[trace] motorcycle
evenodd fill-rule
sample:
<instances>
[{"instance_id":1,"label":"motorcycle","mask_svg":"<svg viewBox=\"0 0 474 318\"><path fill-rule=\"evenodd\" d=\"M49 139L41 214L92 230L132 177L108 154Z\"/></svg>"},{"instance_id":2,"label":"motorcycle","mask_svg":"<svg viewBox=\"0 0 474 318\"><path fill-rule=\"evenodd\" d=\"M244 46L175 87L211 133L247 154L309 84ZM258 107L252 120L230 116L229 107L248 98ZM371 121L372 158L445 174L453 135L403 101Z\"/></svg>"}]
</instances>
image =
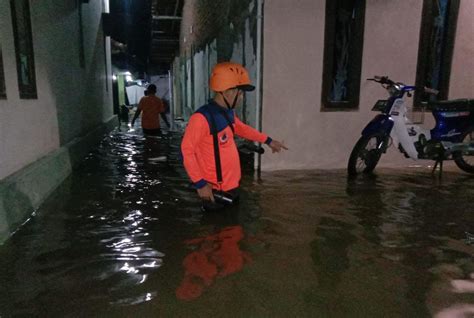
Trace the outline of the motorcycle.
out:
<instances>
[{"instance_id":1,"label":"motorcycle","mask_svg":"<svg viewBox=\"0 0 474 318\"><path fill-rule=\"evenodd\" d=\"M410 122L407 115L408 110L405 104L405 97L411 97L414 91L421 90L426 93L435 95L439 92L428 87L420 88L393 81L386 76L375 76L369 80L380 84L389 92L389 98L385 100L378 100L371 110L381 112L372 119L362 131L362 135L355 145L350 155L347 168L349 175L356 175L360 173L370 173L375 169L382 155L393 143L393 139L398 145L398 149L405 157L415 160L425 159L435 161L433 172L440 164L440 174L444 160L454 160L455 164L463 171L474 174L474 99L463 99L440 101L430 101L423 106L430 110L435 120L435 125L433 129L429 130Z\"/></svg>"}]
</instances>

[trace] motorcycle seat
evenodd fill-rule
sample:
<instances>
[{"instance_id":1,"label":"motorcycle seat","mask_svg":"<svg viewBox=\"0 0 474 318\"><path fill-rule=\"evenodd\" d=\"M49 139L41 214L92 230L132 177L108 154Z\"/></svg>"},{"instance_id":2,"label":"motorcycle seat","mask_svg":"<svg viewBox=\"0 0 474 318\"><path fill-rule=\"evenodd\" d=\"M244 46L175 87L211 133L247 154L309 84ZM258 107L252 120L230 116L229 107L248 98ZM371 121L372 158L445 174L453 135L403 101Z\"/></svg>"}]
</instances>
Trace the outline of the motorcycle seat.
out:
<instances>
[{"instance_id":1,"label":"motorcycle seat","mask_svg":"<svg viewBox=\"0 0 474 318\"><path fill-rule=\"evenodd\" d=\"M457 99L453 100L433 101L428 102L428 109L439 111L451 112L460 111L470 111L474 110L474 99Z\"/></svg>"}]
</instances>

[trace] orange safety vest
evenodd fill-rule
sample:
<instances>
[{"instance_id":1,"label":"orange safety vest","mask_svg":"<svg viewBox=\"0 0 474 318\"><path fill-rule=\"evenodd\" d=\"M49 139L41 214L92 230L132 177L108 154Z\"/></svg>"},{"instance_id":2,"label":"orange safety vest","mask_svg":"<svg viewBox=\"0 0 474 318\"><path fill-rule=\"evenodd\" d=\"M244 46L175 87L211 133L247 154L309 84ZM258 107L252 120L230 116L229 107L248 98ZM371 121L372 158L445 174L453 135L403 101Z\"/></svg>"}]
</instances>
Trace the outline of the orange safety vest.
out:
<instances>
[{"instance_id":1,"label":"orange safety vest","mask_svg":"<svg viewBox=\"0 0 474 318\"><path fill-rule=\"evenodd\" d=\"M181 150L186 171L190 178L197 188L201 188L210 182L215 190L228 191L238 187L241 177L241 171L239 155L234 138L234 135L253 141L263 143L270 143L271 139L266 135L247 125L238 119L233 110L225 109L213 101L208 104L203 106L191 116L182 141ZM222 175L222 180L218 180L218 175L216 163L214 138L211 127L215 126L218 145L218 150ZM214 119L215 123L211 123Z\"/></svg>"}]
</instances>

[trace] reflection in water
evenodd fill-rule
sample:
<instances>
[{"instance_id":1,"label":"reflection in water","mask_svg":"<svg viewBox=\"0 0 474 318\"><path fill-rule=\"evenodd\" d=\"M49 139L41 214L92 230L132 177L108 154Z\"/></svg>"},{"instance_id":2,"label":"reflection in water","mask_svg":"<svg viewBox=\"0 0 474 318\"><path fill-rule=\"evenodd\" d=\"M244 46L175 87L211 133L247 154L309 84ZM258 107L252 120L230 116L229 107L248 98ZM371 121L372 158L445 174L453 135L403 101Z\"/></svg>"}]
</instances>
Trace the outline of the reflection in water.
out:
<instances>
[{"instance_id":1,"label":"reflection in water","mask_svg":"<svg viewBox=\"0 0 474 318\"><path fill-rule=\"evenodd\" d=\"M464 304L458 304L446 309L443 309L442 311L435 315L435 318L468 318L473 316L474 314L474 305Z\"/></svg>"},{"instance_id":2,"label":"reflection in water","mask_svg":"<svg viewBox=\"0 0 474 318\"><path fill-rule=\"evenodd\" d=\"M178 159L180 135L172 134L159 139L126 133L115 132L108 136L99 148L89 154L82 165L37 212L36 216L15 234L0 250L0 316L74 317L78 316L153 317L229 316L248 317L442 317L471 314L474 303L474 248L466 233L474 233L474 178L463 174L445 172L441 180L424 170L402 171L379 170L378 175L347 180L345 171L291 171L264 173L261 181L245 176L240 206L222 213L204 214L199 210L199 201Z\"/></svg>"},{"instance_id":3,"label":"reflection in water","mask_svg":"<svg viewBox=\"0 0 474 318\"><path fill-rule=\"evenodd\" d=\"M246 262L251 260L248 254L240 250L238 243L245 237L241 226L233 226L222 229L218 233L201 238L194 239L186 241L186 245L193 246L195 250L185 257L183 264L185 271L184 278L176 292L178 299L185 300L191 300L200 296L203 292L205 287L209 287L217 277L223 277L237 272L241 270Z\"/></svg>"},{"instance_id":4,"label":"reflection in water","mask_svg":"<svg viewBox=\"0 0 474 318\"><path fill-rule=\"evenodd\" d=\"M462 317L470 317L474 316L474 304L467 304L469 303L459 304L459 303L447 308L445 308L435 315L435 318L443 318ZM474 294L474 273L470 273L470 279L457 279L451 280L452 292L462 294Z\"/></svg>"},{"instance_id":5,"label":"reflection in water","mask_svg":"<svg viewBox=\"0 0 474 318\"><path fill-rule=\"evenodd\" d=\"M443 275L443 268L454 268L457 275L465 276L467 268L472 266L472 260L473 250L460 246L448 248L442 245L448 236L453 236L452 231L458 227L458 236L469 223L462 222L466 219L462 204L453 210L452 202L465 192L465 183L449 182L449 174L438 184L429 179L430 175L418 176L407 175L400 178L402 182L395 186L386 180L382 182L375 176L356 181L348 181L347 193L351 196L356 215L361 216L358 211L362 211L372 204L373 223L377 238L375 239L382 248L380 256L413 270L407 271L400 278L404 281L405 291L408 297L404 301L410 306L405 312L414 315L430 316L437 312L440 308L433 301L433 297L446 297L452 290L446 282L454 282L452 274L447 277ZM442 264L455 256L460 264L466 262L466 256L471 255L471 265L465 266ZM460 224L453 223L456 218ZM397 278L394 282L401 283ZM362 219L359 223L365 223Z\"/></svg>"},{"instance_id":6,"label":"reflection in water","mask_svg":"<svg viewBox=\"0 0 474 318\"><path fill-rule=\"evenodd\" d=\"M453 286L453 291L457 293L474 293L474 273L471 273L470 278L472 279L468 280L463 280L459 279L450 281L452 286Z\"/></svg>"},{"instance_id":7,"label":"reflection in water","mask_svg":"<svg viewBox=\"0 0 474 318\"><path fill-rule=\"evenodd\" d=\"M342 222L328 218L322 218L319 224L317 233L318 239L311 243L312 251L312 257L317 269L319 280L319 285L322 289L327 291L334 290L336 286L340 283L341 275L346 272L350 265L350 261L348 257L348 247L355 242L355 238L351 233L351 226Z\"/></svg>"},{"instance_id":8,"label":"reflection in water","mask_svg":"<svg viewBox=\"0 0 474 318\"><path fill-rule=\"evenodd\" d=\"M469 244L474 244L474 234L468 233L470 232L465 232L466 236L466 243Z\"/></svg>"}]
</instances>

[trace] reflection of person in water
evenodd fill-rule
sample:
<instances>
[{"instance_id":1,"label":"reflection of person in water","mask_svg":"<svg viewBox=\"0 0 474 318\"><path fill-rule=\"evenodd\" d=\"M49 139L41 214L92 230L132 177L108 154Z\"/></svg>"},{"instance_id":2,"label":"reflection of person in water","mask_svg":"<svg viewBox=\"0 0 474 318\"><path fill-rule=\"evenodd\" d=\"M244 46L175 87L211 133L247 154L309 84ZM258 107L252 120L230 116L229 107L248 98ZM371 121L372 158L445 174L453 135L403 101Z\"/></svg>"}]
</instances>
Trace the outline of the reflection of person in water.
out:
<instances>
[{"instance_id":1,"label":"reflection of person in water","mask_svg":"<svg viewBox=\"0 0 474 318\"><path fill-rule=\"evenodd\" d=\"M192 300L198 297L204 292L205 288L211 286L215 279L219 277L224 277L242 270L245 263L251 261L250 257L247 253L240 250L239 243L244 237L242 226L231 226L222 229L218 232L205 237L188 240L186 245L195 247L195 250L185 257L183 264L185 271L185 275L180 285L176 291L177 298L183 300Z\"/></svg>"}]
</instances>

